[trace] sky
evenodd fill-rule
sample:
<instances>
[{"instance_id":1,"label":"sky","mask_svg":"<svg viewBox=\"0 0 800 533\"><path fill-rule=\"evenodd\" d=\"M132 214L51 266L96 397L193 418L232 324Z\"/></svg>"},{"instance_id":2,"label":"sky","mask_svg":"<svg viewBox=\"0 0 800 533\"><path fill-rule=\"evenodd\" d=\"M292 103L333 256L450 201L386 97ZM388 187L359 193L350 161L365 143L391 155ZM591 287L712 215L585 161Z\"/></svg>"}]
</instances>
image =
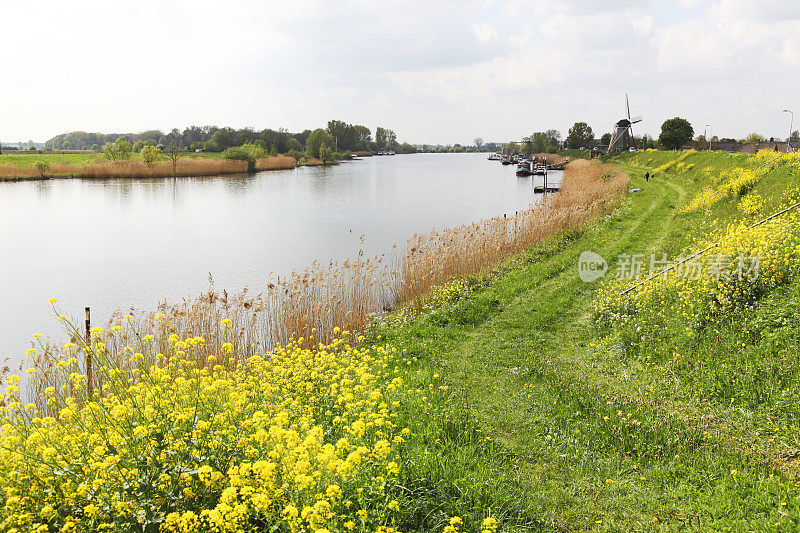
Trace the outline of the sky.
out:
<instances>
[{"instance_id":1,"label":"sky","mask_svg":"<svg viewBox=\"0 0 800 533\"><path fill-rule=\"evenodd\" d=\"M45 0L2 3L0 102L0 141L43 141L64 131L128 132L202 125L300 130L324 127L329 119L394 129L399 141L434 144L471 144L477 136L487 141L507 141L554 127L565 135L573 122L587 121L598 137L625 115L625 93L630 97L631 114L644 116L633 132L658 136L662 122L677 115L690 121L696 133L741 138L754 131L769 137L786 137L791 122L787 109L797 112L796 130L800 125L800 0L673 0L347 1L141 0L130 2Z\"/></svg>"}]
</instances>

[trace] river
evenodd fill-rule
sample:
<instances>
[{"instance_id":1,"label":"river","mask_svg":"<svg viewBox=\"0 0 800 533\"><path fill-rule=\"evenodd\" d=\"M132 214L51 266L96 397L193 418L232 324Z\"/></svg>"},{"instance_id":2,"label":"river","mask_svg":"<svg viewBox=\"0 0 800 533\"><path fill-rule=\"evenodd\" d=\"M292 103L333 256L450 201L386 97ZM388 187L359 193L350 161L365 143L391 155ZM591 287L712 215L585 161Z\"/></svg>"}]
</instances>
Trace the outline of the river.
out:
<instances>
[{"instance_id":1,"label":"river","mask_svg":"<svg viewBox=\"0 0 800 533\"><path fill-rule=\"evenodd\" d=\"M542 177L516 178L513 166L504 166L479 154L422 154L373 157L332 166L213 177L153 179L65 179L0 183L0 358L12 366L18 364L36 331L61 341L59 323L46 303L53 296L64 313L82 319L84 306L91 306L94 324L104 324L116 308L154 309L158 301L174 302L195 296L207 288L211 274L216 289L237 292L244 287L259 291L270 275L302 269L314 262L355 257L361 248L369 256L390 251L395 243L402 245L411 235L522 210L534 202L533 183L541 183ZM548 181L559 182L562 172L551 172Z\"/></svg>"}]
</instances>

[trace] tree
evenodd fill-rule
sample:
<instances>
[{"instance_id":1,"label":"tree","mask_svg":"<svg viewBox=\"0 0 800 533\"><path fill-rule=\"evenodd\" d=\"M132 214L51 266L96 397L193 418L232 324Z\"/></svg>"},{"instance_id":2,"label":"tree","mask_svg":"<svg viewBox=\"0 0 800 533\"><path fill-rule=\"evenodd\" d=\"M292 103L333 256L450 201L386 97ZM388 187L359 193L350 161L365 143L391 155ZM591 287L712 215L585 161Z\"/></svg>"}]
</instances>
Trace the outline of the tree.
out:
<instances>
[{"instance_id":1,"label":"tree","mask_svg":"<svg viewBox=\"0 0 800 533\"><path fill-rule=\"evenodd\" d=\"M611 133L606 133L601 136L600 142L602 146L607 146L610 144L611 140Z\"/></svg>"},{"instance_id":2,"label":"tree","mask_svg":"<svg viewBox=\"0 0 800 533\"><path fill-rule=\"evenodd\" d=\"M131 156L132 146L128 140L120 138L113 143L107 142L103 147L102 152L107 159L114 161L118 161L127 159Z\"/></svg>"},{"instance_id":3,"label":"tree","mask_svg":"<svg viewBox=\"0 0 800 533\"><path fill-rule=\"evenodd\" d=\"M161 158L162 154L161 150L155 146L146 145L141 147L140 154L142 159L150 168L157 161Z\"/></svg>"},{"instance_id":4,"label":"tree","mask_svg":"<svg viewBox=\"0 0 800 533\"><path fill-rule=\"evenodd\" d=\"M43 161L37 161L35 165L41 176L42 177L44 178L46 174L50 169L50 165L47 162Z\"/></svg>"},{"instance_id":5,"label":"tree","mask_svg":"<svg viewBox=\"0 0 800 533\"><path fill-rule=\"evenodd\" d=\"M173 171L173 176L177 176L177 162L180 156L183 151L183 149L177 141L169 145L166 152L167 156L172 163Z\"/></svg>"},{"instance_id":6,"label":"tree","mask_svg":"<svg viewBox=\"0 0 800 533\"><path fill-rule=\"evenodd\" d=\"M474 139L474 144L476 147L479 152L482 148L484 144L484 140L482 138L478 137Z\"/></svg>"},{"instance_id":7,"label":"tree","mask_svg":"<svg viewBox=\"0 0 800 533\"><path fill-rule=\"evenodd\" d=\"M797 129L795 131L791 133L791 135L789 139L790 142L800 142L800 133Z\"/></svg>"},{"instance_id":8,"label":"tree","mask_svg":"<svg viewBox=\"0 0 800 533\"><path fill-rule=\"evenodd\" d=\"M514 154L519 153L519 152L521 148L517 143L510 142L503 145L502 149L504 153Z\"/></svg>"},{"instance_id":9,"label":"tree","mask_svg":"<svg viewBox=\"0 0 800 533\"><path fill-rule=\"evenodd\" d=\"M323 164L333 161L333 152L329 146L322 144L319 149L319 158L322 160Z\"/></svg>"},{"instance_id":10,"label":"tree","mask_svg":"<svg viewBox=\"0 0 800 533\"><path fill-rule=\"evenodd\" d=\"M587 123L583 122L576 122L570 129L566 140L569 148L575 149L591 145L594 139L594 133Z\"/></svg>"},{"instance_id":11,"label":"tree","mask_svg":"<svg viewBox=\"0 0 800 533\"><path fill-rule=\"evenodd\" d=\"M320 156L320 150L322 146L326 146L329 148L333 148L334 142L334 138L329 133L319 127L309 135L306 144L306 152L308 157L319 158Z\"/></svg>"},{"instance_id":12,"label":"tree","mask_svg":"<svg viewBox=\"0 0 800 533\"><path fill-rule=\"evenodd\" d=\"M549 147L548 140L548 136L546 132L536 132L529 136L523 138L523 152L530 154L531 153L542 153L547 152Z\"/></svg>"},{"instance_id":13,"label":"tree","mask_svg":"<svg viewBox=\"0 0 800 533\"><path fill-rule=\"evenodd\" d=\"M406 142L403 142L398 149L398 152L405 154L409 154L416 153L417 151L417 147Z\"/></svg>"},{"instance_id":14,"label":"tree","mask_svg":"<svg viewBox=\"0 0 800 533\"><path fill-rule=\"evenodd\" d=\"M661 127L661 132L659 136L659 143L669 150L679 150L693 139L694 131L690 123L685 119L679 117L675 117L664 122Z\"/></svg>"},{"instance_id":15,"label":"tree","mask_svg":"<svg viewBox=\"0 0 800 533\"><path fill-rule=\"evenodd\" d=\"M545 131L547 138L547 144L553 148L552 152L553 151L557 150L560 144L562 139L561 134L558 130L553 129L549 129Z\"/></svg>"},{"instance_id":16,"label":"tree","mask_svg":"<svg viewBox=\"0 0 800 533\"><path fill-rule=\"evenodd\" d=\"M395 131L381 127L377 127L375 137L378 150L390 149L395 147L397 143Z\"/></svg>"},{"instance_id":17,"label":"tree","mask_svg":"<svg viewBox=\"0 0 800 533\"><path fill-rule=\"evenodd\" d=\"M247 168L249 172L255 171L256 163L256 158L252 150L248 150L248 145L236 147L230 147L224 150L221 158L233 160L243 161L247 163Z\"/></svg>"},{"instance_id":18,"label":"tree","mask_svg":"<svg viewBox=\"0 0 800 533\"><path fill-rule=\"evenodd\" d=\"M763 142L767 139L766 138L760 134L753 132L755 133L750 133L744 140L745 143L750 143Z\"/></svg>"}]
</instances>

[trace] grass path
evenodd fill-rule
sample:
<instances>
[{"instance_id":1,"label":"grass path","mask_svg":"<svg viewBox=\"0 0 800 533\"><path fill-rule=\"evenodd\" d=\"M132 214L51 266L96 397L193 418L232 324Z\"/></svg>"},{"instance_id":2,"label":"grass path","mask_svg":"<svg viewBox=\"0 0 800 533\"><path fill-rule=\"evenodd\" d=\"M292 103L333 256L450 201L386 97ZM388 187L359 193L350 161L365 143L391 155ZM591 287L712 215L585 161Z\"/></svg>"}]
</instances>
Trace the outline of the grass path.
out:
<instances>
[{"instance_id":1,"label":"grass path","mask_svg":"<svg viewBox=\"0 0 800 533\"><path fill-rule=\"evenodd\" d=\"M642 167L626 167L633 176L630 187L642 187L641 192L629 194L620 208L581 234L552 240L513 259L473 294L446 314L424 317L393 333L395 340L456 390L452 396L502 449L502 468L515 472L514 505L538 520L520 523L521 530L636 530L730 528L755 520L771 520L776 506L788 496L775 492L785 485L774 481L770 469L732 439L718 439L707 430L714 420L714 407L682 396L676 379L675 393L650 386L657 370L615 351L614 340L596 338L597 331L587 319L597 285L580 281L577 274L578 256L587 249L599 253L614 266L618 254L642 254L647 262L651 253L674 253L688 243L689 233L677 216L687 197L688 179L679 174L663 174L645 184Z\"/></svg>"},{"instance_id":2,"label":"grass path","mask_svg":"<svg viewBox=\"0 0 800 533\"><path fill-rule=\"evenodd\" d=\"M572 244L568 249L536 267L542 273L530 277L528 289L512 300L496 315L471 331L444 356L446 372L454 382L468 391L476 391L472 398L474 408L486 425L489 433L497 436L502 445L517 455L534 491L537 509L554 527L571 527L587 525L573 522L571 516L583 514L578 508L588 499L597 499L598 515L620 510L619 502L597 490L595 480L575 491L572 459L549 451L553 446L542 447L542 443L555 438L541 433L554 415L549 404L564 401L553 389L544 395L526 391L535 388L551 388L551 377L566 372L579 376L592 373L591 362L584 359L584 349L591 340L590 329L583 318L590 308L594 285L582 283L577 276L578 256L584 248L597 252L609 260L624 252L648 254L667 238L671 219L686 191L678 183L654 181L631 203L638 204L623 207L623 211L637 213L633 218L621 220L614 218ZM607 393L612 392L624 375L612 376L604 375L602 380ZM538 376L531 368L531 361L548 370ZM616 472L607 471L600 480L610 479ZM596 383L580 383L588 389ZM534 272L522 271L519 275L526 276ZM619 391L625 391L625 384L619 384Z\"/></svg>"}]
</instances>

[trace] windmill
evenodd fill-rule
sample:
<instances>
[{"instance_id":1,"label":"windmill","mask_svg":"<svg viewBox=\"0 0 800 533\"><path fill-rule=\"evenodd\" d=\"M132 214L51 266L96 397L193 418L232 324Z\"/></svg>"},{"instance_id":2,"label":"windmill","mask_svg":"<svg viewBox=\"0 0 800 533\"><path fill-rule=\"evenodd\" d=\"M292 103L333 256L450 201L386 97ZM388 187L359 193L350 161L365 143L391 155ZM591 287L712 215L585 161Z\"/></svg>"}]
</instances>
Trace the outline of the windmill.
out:
<instances>
[{"instance_id":1,"label":"windmill","mask_svg":"<svg viewBox=\"0 0 800 533\"><path fill-rule=\"evenodd\" d=\"M626 96L626 103L627 117L620 120L615 124L611 140L609 144L608 151L626 151L631 147L635 147L635 143L632 130L632 125L642 121L642 116L631 117L629 103L627 93Z\"/></svg>"}]
</instances>

